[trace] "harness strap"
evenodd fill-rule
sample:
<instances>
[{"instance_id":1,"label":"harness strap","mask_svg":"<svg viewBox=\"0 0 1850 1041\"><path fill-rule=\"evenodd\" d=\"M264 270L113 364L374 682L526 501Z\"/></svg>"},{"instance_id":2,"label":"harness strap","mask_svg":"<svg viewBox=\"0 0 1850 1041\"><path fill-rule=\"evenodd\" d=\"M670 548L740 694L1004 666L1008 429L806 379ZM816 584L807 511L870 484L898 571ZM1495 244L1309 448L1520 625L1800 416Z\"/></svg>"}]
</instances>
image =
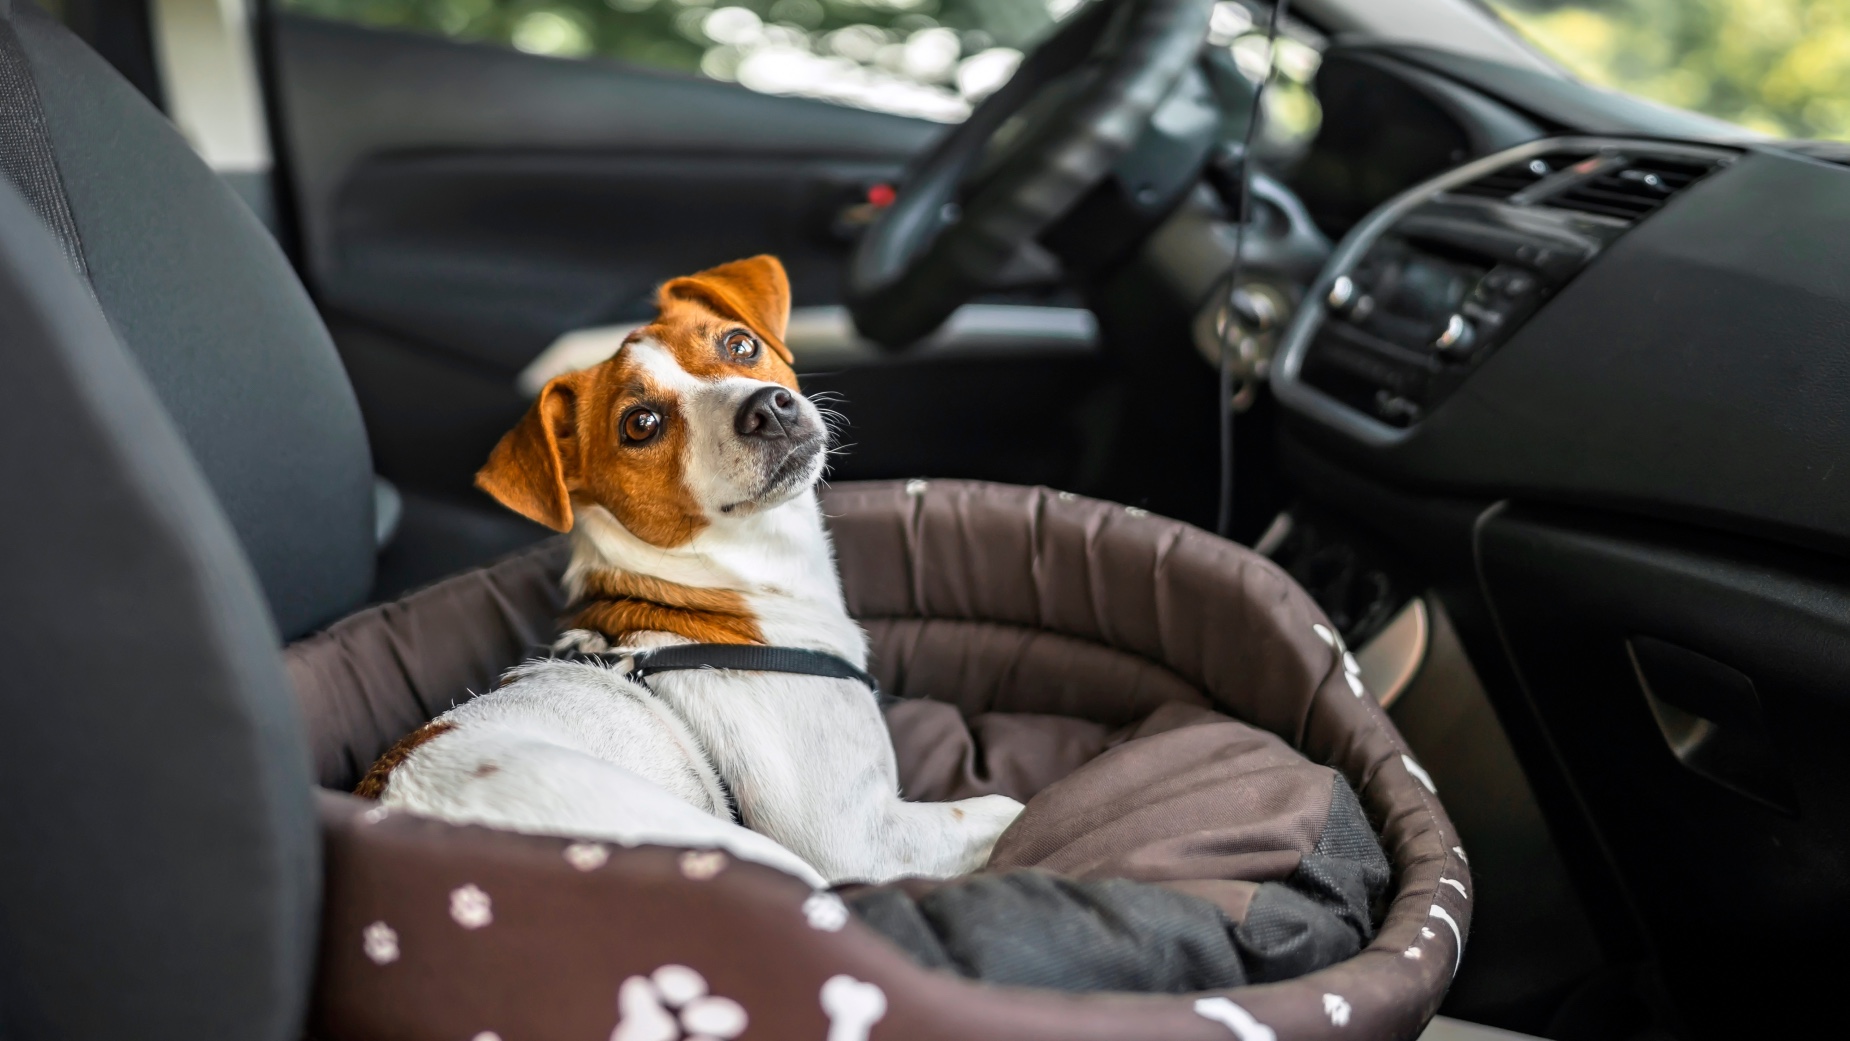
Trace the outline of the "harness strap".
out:
<instances>
[{"instance_id":1,"label":"harness strap","mask_svg":"<svg viewBox=\"0 0 1850 1041\"><path fill-rule=\"evenodd\" d=\"M731 644L694 644L662 647L633 654L632 674L642 678L658 672L710 669L772 672L853 680L869 688L878 700L881 696L876 678L841 658L825 652L800 648Z\"/></svg>"},{"instance_id":2,"label":"harness strap","mask_svg":"<svg viewBox=\"0 0 1850 1041\"><path fill-rule=\"evenodd\" d=\"M882 693L875 677L838 656L825 652L801 648L732 644L684 644L625 653L557 652L549 649L541 655L555 660L594 662L616 670L646 687L648 675L663 672L701 670L726 670L768 672L851 680L866 686L882 710L899 699ZM719 782L733 822L743 825L740 807L726 778L719 774Z\"/></svg>"}]
</instances>

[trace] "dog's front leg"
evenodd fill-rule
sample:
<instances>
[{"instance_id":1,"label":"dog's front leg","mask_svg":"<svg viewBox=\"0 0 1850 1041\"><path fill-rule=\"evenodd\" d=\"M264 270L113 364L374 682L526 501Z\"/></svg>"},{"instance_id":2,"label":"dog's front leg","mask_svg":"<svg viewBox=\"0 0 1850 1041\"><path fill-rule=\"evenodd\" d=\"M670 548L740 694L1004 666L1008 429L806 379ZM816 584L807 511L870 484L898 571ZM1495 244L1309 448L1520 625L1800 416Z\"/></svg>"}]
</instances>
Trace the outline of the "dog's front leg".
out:
<instances>
[{"instance_id":1,"label":"dog's front leg","mask_svg":"<svg viewBox=\"0 0 1850 1041\"><path fill-rule=\"evenodd\" d=\"M862 686L849 681L762 675L726 678L679 672L660 677L656 686L698 735L737 798L746 824L785 845L817 868L829 881L876 881L905 876L949 877L982 867L999 836L1021 811L1019 802L997 795L948 803L911 803L900 799L896 758L881 712Z\"/></svg>"},{"instance_id":2,"label":"dog's front leg","mask_svg":"<svg viewBox=\"0 0 1850 1041\"><path fill-rule=\"evenodd\" d=\"M1023 804L1004 795L988 795L946 803L903 802L896 799L890 811L911 834L895 845L905 854L905 864L889 872L887 877L910 874L931 877L952 877L981 869L987 864L998 839L1022 812Z\"/></svg>"}]
</instances>

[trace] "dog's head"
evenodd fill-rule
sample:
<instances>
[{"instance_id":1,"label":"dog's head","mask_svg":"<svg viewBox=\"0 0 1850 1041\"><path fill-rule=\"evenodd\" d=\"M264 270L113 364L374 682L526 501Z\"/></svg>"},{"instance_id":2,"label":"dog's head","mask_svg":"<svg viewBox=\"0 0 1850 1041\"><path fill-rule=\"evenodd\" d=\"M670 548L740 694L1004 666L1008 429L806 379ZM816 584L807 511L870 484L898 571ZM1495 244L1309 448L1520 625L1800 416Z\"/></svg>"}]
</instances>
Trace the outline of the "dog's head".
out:
<instances>
[{"instance_id":1,"label":"dog's head","mask_svg":"<svg viewBox=\"0 0 1850 1041\"><path fill-rule=\"evenodd\" d=\"M711 524L778 506L815 485L825 464L827 435L819 410L798 391L790 352L783 341L791 301L787 276L777 258L757 256L670 281L659 289L657 319L631 335L608 362L550 380L520 424L500 441L476 479L478 485L510 508L559 532L573 528L575 507L602 506L636 537L659 547L681 546Z\"/></svg>"}]
</instances>

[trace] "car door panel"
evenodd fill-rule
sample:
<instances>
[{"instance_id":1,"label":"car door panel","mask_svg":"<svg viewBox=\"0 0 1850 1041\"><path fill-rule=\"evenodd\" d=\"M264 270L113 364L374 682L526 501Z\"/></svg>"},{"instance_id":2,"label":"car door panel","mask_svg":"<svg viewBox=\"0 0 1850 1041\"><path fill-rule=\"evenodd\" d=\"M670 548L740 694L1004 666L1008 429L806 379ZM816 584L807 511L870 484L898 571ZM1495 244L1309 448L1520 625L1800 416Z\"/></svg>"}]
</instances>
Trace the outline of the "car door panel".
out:
<instances>
[{"instance_id":1,"label":"car door panel","mask_svg":"<svg viewBox=\"0 0 1850 1041\"><path fill-rule=\"evenodd\" d=\"M870 183L895 177L895 164L863 161L685 153L600 154L451 151L440 153L393 153L360 162L334 196L328 229L336 246L318 281L323 299L331 308L400 333L425 336L466 357L512 375L567 329L646 317L660 280L738 257L771 250L781 257L804 303L836 303L846 241L832 231L836 213Z\"/></svg>"},{"instance_id":2,"label":"car door panel","mask_svg":"<svg viewBox=\"0 0 1850 1041\"><path fill-rule=\"evenodd\" d=\"M667 278L745 255L773 251L787 262L797 304L837 302L851 239L839 233L835 217L875 182L893 179L906 158L943 131L939 124L801 99L763 95L729 84L602 61L571 61L279 13L269 23L281 155L294 204L301 267L332 327L363 406L380 473L410 488L465 494L474 468L527 406L514 378L540 351L568 330L643 317L654 285Z\"/></svg>"},{"instance_id":3,"label":"car door panel","mask_svg":"<svg viewBox=\"0 0 1850 1041\"><path fill-rule=\"evenodd\" d=\"M892 178L905 158L940 131L935 124L801 99L765 96L728 84L602 62L563 60L281 14L274 19L276 69L304 266L324 306L513 371L567 328L630 316L659 279L751 252L776 251L792 265L799 301L832 302L849 242L831 234L832 213L875 181Z\"/></svg>"}]
</instances>

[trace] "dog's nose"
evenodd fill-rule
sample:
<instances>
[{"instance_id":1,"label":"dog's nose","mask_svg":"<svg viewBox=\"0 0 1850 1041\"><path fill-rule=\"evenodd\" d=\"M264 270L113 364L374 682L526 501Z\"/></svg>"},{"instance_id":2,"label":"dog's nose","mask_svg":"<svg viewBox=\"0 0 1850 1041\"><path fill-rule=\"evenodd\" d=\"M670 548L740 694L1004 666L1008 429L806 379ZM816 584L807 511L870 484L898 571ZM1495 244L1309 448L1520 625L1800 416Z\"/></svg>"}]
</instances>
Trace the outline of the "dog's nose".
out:
<instances>
[{"instance_id":1,"label":"dog's nose","mask_svg":"<svg viewBox=\"0 0 1850 1041\"><path fill-rule=\"evenodd\" d=\"M784 438L795 429L800 419L795 395L785 388L772 386L760 389L744 401L735 418L735 430L740 436L770 439Z\"/></svg>"}]
</instances>

